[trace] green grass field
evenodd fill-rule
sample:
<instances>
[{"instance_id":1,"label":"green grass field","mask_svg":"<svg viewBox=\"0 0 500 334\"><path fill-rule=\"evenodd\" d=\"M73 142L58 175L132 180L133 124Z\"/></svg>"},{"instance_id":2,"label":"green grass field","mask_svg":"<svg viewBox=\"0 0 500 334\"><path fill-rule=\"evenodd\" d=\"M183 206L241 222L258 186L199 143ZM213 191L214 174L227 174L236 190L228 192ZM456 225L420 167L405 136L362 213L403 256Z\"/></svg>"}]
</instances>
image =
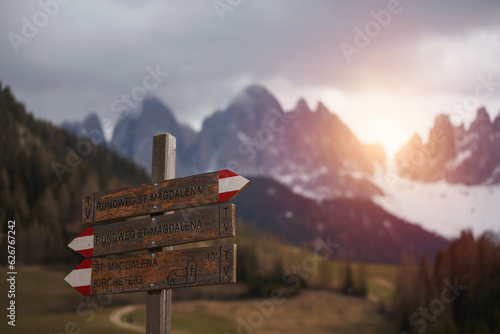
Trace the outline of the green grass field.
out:
<instances>
[{"instance_id":1,"label":"green grass field","mask_svg":"<svg viewBox=\"0 0 500 334\"><path fill-rule=\"evenodd\" d=\"M8 325L4 315L0 324L0 333L42 333L46 334L75 333L80 329L82 333L109 334L134 333L118 329L111 324L108 319L113 308L101 308L91 301L95 299L87 299L80 295L63 280L66 274L61 268L48 267L19 267L16 279L16 327ZM6 280L0 280L0 291L6 294L7 288ZM2 272L7 272L6 268L2 267Z\"/></svg>"},{"instance_id":2,"label":"green grass field","mask_svg":"<svg viewBox=\"0 0 500 334\"><path fill-rule=\"evenodd\" d=\"M381 302L388 305L392 297L397 274L397 266L374 264L366 265L368 295L366 299L344 296L330 292L341 285L344 264L327 260L314 262L314 270L308 270L306 284L310 289L302 290L297 297L288 297L284 303L274 306L270 315L264 315L254 303L269 303L269 298L236 300L233 296L239 296L246 288L244 284L214 286L174 290L174 297L180 298L205 297L211 300L202 299L173 302L172 333L236 333L243 318L246 323L259 320L258 312L262 315L262 323L251 327L252 333L302 333L306 331L313 333L388 333L391 329L384 316L377 312ZM83 297L65 282L64 278L73 268L66 266L19 266L16 284L16 327L7 325L6 316L0 324L0 333L82 334L87 333L97 334L134 333L133 331L115 327L109 319L111 313L123 306L145 304L146 293L135 293L110 295L110 299L98 300L94 297ZM304 268L304 263L314 257L312 252L281 242L275 238L241 233L242 237L228 239L225 243L236 242L241 249L246 246L256 250L257 262L255 270L262 274L273 270L273 266L279 259L283 272L295 266ZM145 307L122 316L122 321L145 326ZM0 279L0 291L6 295L8 281ZM358 280L358 264L352 264L354 280ZM196 247L217 243L215 242L199 242ZM219 298L230 298L226 301L216 300ZM183 249L194 245L183 245ZM7 267L0 267L6 273Z\"/></svg>"},{"instance_id":3,"label":"green grass field","mask_svg":"<svg viewBox=\"0 0 500 334\"><path fill-rule=\"evenodd\" d=\"M271 304L270 299L262 298L257 299L225 302L219 301L200 301L178 302L174 304L172 316L172 332L177 334L198 333L226 333L230 334L238 333L238 329L245 327L241 332L264 333L335 333L339 334L362 333L383 334L393 332L394 328L386 322L385 317L377 313L375 305L362 299L343 296L323 291L303 291L299 296L284 300L281 304ZM128 321L145 326L145 307L126 316L123 320ZM266 305L264 312L257 305Z\"/></svg>"},{"instance_id":4,"label":"green grass field","mask_svg":"<svg viewBox=\"0 0 500 334\"><path fill-rule=\"evenodd\" d=\"M110 334L135 332L114 327L109 320L110 314L120 306L145 303L145 293L139 293L112 295L112 301L104 300L107 305L103 307L92 297L84 297L80 295L63 280L71 268L40 266L18 267L16 287L16 327L8 326L5 318L0 324L0 333L42 333L46 334L77 333ZM255 333L302 333L307 330L313 333L350 333L354 332L371 333L388 333L391 328L387 323L384 316L377 313L377 304L373 300L390 300L398 267L382 265L367 265L369 295L372 298L364 299L344 296L321 290L304 290L297 297L289 298L281 305L275 305L271 315L262 317L262 325L252 327ZM236 333L239 325L238 316L247 321L249 316L258 311L252 299L240 300L220 301L212 300L174 301L173 306L172 323L173 333ZM124 320L143 325L145 321L145 309L139 309L131 314L124 316ZM300 261L308 253L296 248L292 253L294 257L291 261ZM7 292L7 282L3 279L0 283L0 291ZM228 286L205 287L205 289L221 289ZM335 270L339 263L326 263ZM262 303L267 298L261 298L256 301ZM1 267L2 271L7 272L6 267ZM312 272L311 280L315 279Z\"/></svg>"},{"instance_id":5,"label":"green grass field","mask_svg":"<svg viewBox=\"0 0 500 334\"><path fill-rule=\"evenodd\" d=\"M315 258L314 253L303 248L292 246L286 243L280 241L273 237L266 236L258 237L253 236L251 237L237 237L236 240L238 247L250 246L257 250L258 262L258 269L263 273L273 270L272 266L278 258L282 263L283 271L294 266L305 267L306 259ZM391 302L398 271L398 266L382 264L366 264L366 271L369 299L383 302L387 304ZM340 286L344 277L343 264L336 261L327 261L316 261L317 269L312 271L308 271L307 285L313 288L326 288L332 290L338 289ZM353 262L352 267L354 280L358 281L359 264Z\"/></svg>"}]
</instances>

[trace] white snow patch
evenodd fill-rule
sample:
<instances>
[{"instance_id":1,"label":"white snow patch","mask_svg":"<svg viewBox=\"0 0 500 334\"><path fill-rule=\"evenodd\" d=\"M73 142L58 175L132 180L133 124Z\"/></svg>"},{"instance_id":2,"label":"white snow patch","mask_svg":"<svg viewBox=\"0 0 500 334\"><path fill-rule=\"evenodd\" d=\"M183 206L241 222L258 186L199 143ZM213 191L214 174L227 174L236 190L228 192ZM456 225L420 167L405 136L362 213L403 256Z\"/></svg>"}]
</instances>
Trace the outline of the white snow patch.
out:
<instances>
[{"instance_id":1,"label":"white snow patch","mask_svg":"<svg viewBox=\"0 0 500 334\"><path fill-rule=\"evenodd\" d=\"M446 169L449 170L453 170L460 166L460 165L472 155L472 151L470 149L459 153L453 160L449 161L446 165Z\"/></svg>"},{"instance_id":2,"label":"white snow patch","mask_svg":"<svg viewBox=\"0 0 500 334\"><path fill-rule=\"evenodd\" d=\"M284 174L278 173L273 172L273 176L280 182L289 185L287 186L292 186L293 192L300 193L301 189L297 189L293 186L295 186L297 182L304 183L308 183L322 175L326 174L328 172L328 168L325 165L315 170L307 173L301 170L295 173Z\"/></svg>"},{"instance_id":3,"label":"white snow patch","mask_svg":"<svg viewBox=\"0 0 500 334\"><path fill-rule=\"evenodd\" d=\"M339 171L339 176L349 176L354 179L359 180L363 179L366 175L366 174L360 171L345 169L341 169L343 170Z\"/></svg>"},{"instance_id":4,"label":"white snow patch","mask_svg":"<svg viewBox=\"0 0 500 334\"><path fill-rule=\"evenodd\" d=\"M248 137L245 133L244 133L241 131L237 131L236 136L237 134L237 137L240 141L245 143L246 141L247 143Z\"/></svg>"},{"instance_id":5,"label":"white snow patch","mask_svg":"<svg viewBox=\"0 0 500 334\"><path fill-rule=\"evenodd\" d=\"M486 184L490 184L493 183L497 176L498 175L500 174L500 165L496 167L493 171L490 178L486 181Z\"/></svg>"},{"instance_id":6,"label":"white snow patch","mask_svg":"<svg viewBox=\"0 0 500 334\"><path fill-rule=\"evenodd\" d=\"M374 196L374 201L393 214L406 220L419 224L426 229L448 237L457 237L462 229L471 229L476 236L487 230L500 231L500 185L492 186L470 186L450 184L444 181L433 183L423 183L401 178L396 173L377 169L372 180L384 191L385 196Z\"/></svg>"}]
</instances>

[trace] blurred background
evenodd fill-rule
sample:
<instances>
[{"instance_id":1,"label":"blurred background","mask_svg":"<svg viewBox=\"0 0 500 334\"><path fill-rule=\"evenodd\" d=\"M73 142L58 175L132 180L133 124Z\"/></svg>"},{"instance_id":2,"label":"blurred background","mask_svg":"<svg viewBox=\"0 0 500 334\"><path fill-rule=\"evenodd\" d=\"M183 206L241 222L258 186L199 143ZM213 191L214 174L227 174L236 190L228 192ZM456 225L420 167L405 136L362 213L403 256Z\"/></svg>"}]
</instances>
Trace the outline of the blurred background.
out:
<instances>
[{"instance_id":1,"label":"blurred background","mask_svg":"<svg viewBox=\"0 0 500 334\"><path fill-rule=\"evenodd\" d=\"M145 293L116 294L105 298L82 297L62 279L83 259L66 245L82 231L81 202L83 194L143 183L150 181L153 135L167 131L177 138L176 177L229 168L252 181L252 185L236 198L237 232L238 255L237 284L174 290L172 333L356 333L500 334L500 2L491 0L469 1L249 1L245 0L183 1L110 1L26 0L0 3L0 172L1 268L7 273L8 220L16 221L16 328L0 322L1 333L131 333L143 330L145 323ZM0 286L7 307L8 281L2 280Z\"/></svg>"}]
</instances>

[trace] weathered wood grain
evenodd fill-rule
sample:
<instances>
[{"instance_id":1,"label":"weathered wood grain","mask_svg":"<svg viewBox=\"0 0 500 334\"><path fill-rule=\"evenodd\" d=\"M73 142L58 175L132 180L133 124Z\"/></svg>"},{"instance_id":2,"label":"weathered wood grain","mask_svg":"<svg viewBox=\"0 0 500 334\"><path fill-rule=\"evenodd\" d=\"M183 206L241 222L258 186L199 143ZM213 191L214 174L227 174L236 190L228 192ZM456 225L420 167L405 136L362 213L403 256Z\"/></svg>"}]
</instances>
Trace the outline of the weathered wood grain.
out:
<instances>
[{"instance_id":1,"label":"weathered wood grain","mask_svg":"<svg viewBox=\"0 0 500 334\"><path fill-rule=\"evenodd\" d=\"M168 251L136 255L125 255L114 257L95 258L86 260L91 270L81 270L81 274L76 268L66 280L83 294L89 295L109 294L139 291L149 291L157 289L167 289L208 285L230 283L236 282L236 244ZM75 282L86 281L90 282L89 289L84 286L74 286Z\"/></svg>"},{"instance_id":2,"label":"weathered wood grain","mask_svg":"<svg viewBox=\"0 0 500 334\"><path fill-rule=\"evenodd\" d=\"M171 311L172 289L164 289L162 290L148 291L146 302L146 334L171 334ZM152 182L155 183L175 178L176 152L176 138L168 133L154 135L153 140L152 169ZM150 253L161 250L166 251L174 250L172 246L162 248L150 249ZM163 215L155 212L151 217Z\"/></svg>"},{"instance_id":3,"label":"weathered wood grain","mask_svg":"<svg viewBox=\"0 0 500 334\"><path fill-rule=\"evenodd\" d=\"M250 181L229 170L225 170L175 179L176 138L167 133L153 136L152 183L84 195L82 202L82 224L111 222L123 218L150 214L150 218L86 228L69 246L84 255L95 258L85 260L64 279L84 295L92 295L138 291L148 291L146 334L170 334L171 324L171 288L236 282L236 244L174 251L171 245L231 236L235 236L234 205L188 209L196 207L230 201L249 185ZM149 248L149 254L106 257L94 257Z\"/></svg>"},{"instance_id":4,"label":"weathered wood grain","mask_svg":"<svg viewBox=\"0 0 500 334\"><path fill-rule=\"evenodd\" d=\"M85 228L68 246L84 256L93 257L146 249L162 247L200 241L230 237L235 236L235 204L227 203L217 206L211 206L187 209L176 210L163 215L158 215L152 217L102 225Z\"/></svg>"},{"instance_id":5,"label":"weathered wood grain","mask_svg":"<svg viewBox=\"0 0 500 334\"><path fill-rule=\"evenodd\" d=\"M252 182L228 169L215 172L207 173L175 179L106 191L85 195L83 199L82 222L86 224L116 220L120 218L159 213L171 210L214 204L230 201Z\"/></svg>"},{"instance_id":6,"label":"weathered wood grain","mask_svg":"<svg viewBox=\"0 0 500 334\"><path fill-rule=\"evenodd\" d=\"M147 214L160 213L165 211L210 204L218 203L219 199L218 188L218 171L209 173L174 179L161 182L156 182L95 193L83 196L83 213L82 220L83 224L88 224Z\"/></svg>"}]
</instances>

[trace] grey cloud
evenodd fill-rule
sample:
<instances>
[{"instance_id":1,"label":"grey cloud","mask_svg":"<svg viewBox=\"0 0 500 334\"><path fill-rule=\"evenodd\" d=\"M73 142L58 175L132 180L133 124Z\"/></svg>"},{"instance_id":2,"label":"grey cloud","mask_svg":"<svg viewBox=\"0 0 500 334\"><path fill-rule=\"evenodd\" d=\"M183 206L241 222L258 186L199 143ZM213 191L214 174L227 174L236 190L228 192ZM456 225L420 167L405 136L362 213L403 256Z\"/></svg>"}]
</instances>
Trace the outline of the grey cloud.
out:
<instances>
[{"instance_id":1,"label":"grey cloud","mask_svg":"<svg viewBox=\"0 0 500 334\"><path fill-rule=\"evenodd\" d=\"M145 74L145 67L158 64L172 75L153 93L174 109L185 122L198 121L230 98L246 84L278 78L284 78L301 86L330 86L339 90L352 91L365 88L366 77L379 78L378 85L395 85L407 89L416 83L430 90L449 90L453 93L466 93L471 79L468 75L463 84L457 84L457 78L444 78L426 86L414 49L415 43L429 37L459 39L476 30L500 32L500 6L497 1L450 1L402 0L403 11L348 65L339 48L341 42L352 43L355 26L362 27L373 18L369 11L386 9L388 1L243 1L230 12L225 12L225 19L221 22L211 2L187 1L72 1L60 8L59 13L26 45L21 45L19 54L15 54L6 36L9 31L20 32L22 15L28 18L41 8L33 1L4 1L0 6L1 51L0 80L11 87L39 115L59 122L67 118L80 118L92 108L108 114L110 102L137 85Z\"/></svg>"}]
</instances>

